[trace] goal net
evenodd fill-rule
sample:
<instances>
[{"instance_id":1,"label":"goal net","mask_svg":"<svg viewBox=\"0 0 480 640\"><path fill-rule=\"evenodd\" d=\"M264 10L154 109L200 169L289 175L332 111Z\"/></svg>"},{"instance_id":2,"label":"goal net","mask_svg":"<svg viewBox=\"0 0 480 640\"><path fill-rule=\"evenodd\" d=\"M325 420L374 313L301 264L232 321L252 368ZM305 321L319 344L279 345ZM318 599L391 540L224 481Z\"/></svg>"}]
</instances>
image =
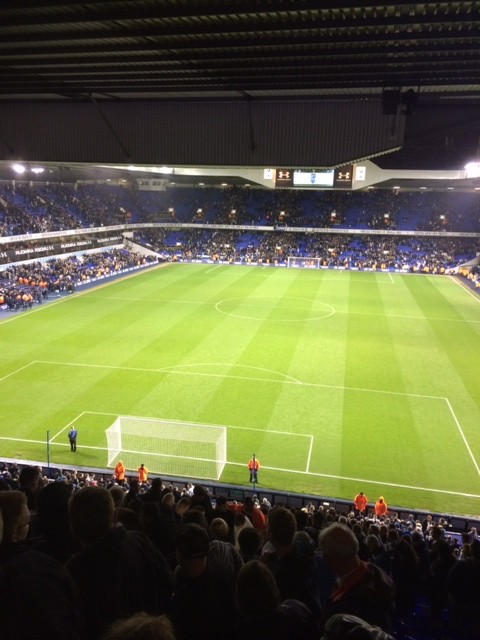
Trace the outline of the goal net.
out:
<instances>
[{"instance_id":1,"label":"goal net","mask_svg":"<svg viewBox=\"0 0 480 640\"><path fill-rule=\"evenodd\" d=\"M306 256L301 257L299 256L287 256L287 268L318 269L323 266L323 258L314 257Z\"/></svg>"},{"instance_id":2,"label":"goal net","mask_svg":"<svg viewBox=\"0 0 480 640\"><path fill-rule=\"evenodd\" d=\"M128 469L137 469L143 462L150 472L199 479L219 479L226 463L226 427L128 416L119 416L106 431L108 454L107 466L113 467L120 458Z\"/></svg>"}]
</instances>

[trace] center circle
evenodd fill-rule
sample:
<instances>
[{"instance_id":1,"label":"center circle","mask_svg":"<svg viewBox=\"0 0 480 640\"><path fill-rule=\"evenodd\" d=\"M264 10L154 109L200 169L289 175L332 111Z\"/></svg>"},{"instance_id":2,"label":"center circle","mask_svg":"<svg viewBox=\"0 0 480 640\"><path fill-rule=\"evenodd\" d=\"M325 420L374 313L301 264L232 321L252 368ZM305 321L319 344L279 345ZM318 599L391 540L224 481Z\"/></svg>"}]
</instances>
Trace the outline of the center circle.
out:
<instances>
[{"instance_id":1,"label":"center circle","mask_svg":"<svg viewBox=\"0 0 480 640\"><path fill-rule=\"evenodd\" d=\"M278 296L249 296L248 298L242 297L224 299L217 302L214 308L221 313L236 318L248 320L260 320L276 322L300 322L325 319L335 314L335 308L324 302L313 302L306 298Z\"/></svg>"}]
</instances>

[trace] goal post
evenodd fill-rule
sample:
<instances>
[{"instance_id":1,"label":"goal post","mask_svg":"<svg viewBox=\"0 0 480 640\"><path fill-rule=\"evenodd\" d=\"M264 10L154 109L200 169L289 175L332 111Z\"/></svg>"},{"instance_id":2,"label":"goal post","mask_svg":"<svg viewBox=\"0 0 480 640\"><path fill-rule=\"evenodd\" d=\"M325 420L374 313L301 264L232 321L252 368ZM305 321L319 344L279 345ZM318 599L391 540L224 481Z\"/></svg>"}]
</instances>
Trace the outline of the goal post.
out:
<instances>
[{"instance_id":1,"label":"goal post","mask_svg":"<svg viewBox=\"0 0 480 640\"><path fill-rule=\"evenodd\" d=\"M127 469L137 469L143 462L150 472L190 478L219 480L226 463L227 447L227 431L226 427L176 421L128 416L119 416L106 430L108 454L107 467L113 467L120 457Z\"/></svg>"},{"instance_id":2,"label":"goal post","mask_svg":"<svg viewBox=\"0 0 480 640\"><path fill-rule=\"evenodd\" d=\"M313 269L318 269L322 267L324 259L323 258L307 256L287 256L287 267L290 268Z\"/></svg>"}]
</instances>

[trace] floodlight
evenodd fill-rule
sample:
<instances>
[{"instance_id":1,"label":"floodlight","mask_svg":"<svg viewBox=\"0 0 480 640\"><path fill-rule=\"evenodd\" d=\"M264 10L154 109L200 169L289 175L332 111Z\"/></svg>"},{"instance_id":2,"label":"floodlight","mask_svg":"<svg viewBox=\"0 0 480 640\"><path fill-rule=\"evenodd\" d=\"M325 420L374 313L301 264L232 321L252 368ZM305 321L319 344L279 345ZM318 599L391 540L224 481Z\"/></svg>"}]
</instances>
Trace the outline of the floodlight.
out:
<instances>
[{"instance_id":1,"label":"floodlight","mask_svg":"<svg viewBox=\"0 0 480 640\"><path fill-rule=\"evenodd\" d=\"M14 163L16 164L12 165L12 168L16 173L21 175L21 174L25 173L26 169L24 165L18 163Z\"/></svg>"},{"instance_id":2,"label":"floodlight","mask_svg":"<svg viewBox=\"0 0 480 640\"><path fill-rule=\"evenodd\" d=\"M465 165L466 176L464 177L469 178L475 178L480 177L480 162L476 161L474 162L470 162Z\"/></svg>"}]
</instances>

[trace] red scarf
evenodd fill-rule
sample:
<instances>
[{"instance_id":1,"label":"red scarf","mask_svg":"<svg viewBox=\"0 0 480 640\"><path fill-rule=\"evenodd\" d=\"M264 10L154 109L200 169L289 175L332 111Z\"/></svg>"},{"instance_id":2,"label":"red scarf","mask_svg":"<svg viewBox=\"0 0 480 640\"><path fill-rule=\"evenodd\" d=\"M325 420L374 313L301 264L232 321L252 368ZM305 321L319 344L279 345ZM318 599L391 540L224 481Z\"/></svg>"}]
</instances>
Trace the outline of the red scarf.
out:
<instances>
[{"instance_id":1,"label":"red scarf","mask_svg":"<svg viewBox=\"0 0 480 640\"><path fill-rule=\"evenodd\" d=\"M341 584L332 591L329 600L333 603L340 601L350 590L353 587L363 579L368 572L368 564L361 560L359 566L353 571L345 577Z\"/></svg>"}]
</instances>

